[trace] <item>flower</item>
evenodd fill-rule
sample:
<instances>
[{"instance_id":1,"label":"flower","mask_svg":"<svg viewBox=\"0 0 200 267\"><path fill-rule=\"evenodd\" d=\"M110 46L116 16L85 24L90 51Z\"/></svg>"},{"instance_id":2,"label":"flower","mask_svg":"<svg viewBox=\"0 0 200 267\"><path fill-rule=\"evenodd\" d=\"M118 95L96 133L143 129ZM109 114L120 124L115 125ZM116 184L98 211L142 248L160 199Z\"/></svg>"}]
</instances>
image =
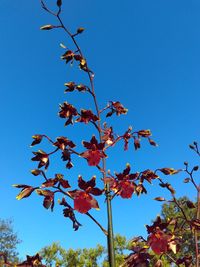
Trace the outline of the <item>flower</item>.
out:
<instances>
[{"instance_id":1,"label":"flower","mask_svg":"<svg viewBox=\"0 0 200 267\"><path fill-rule=\"evenodd\" d=\"M113 107L115 111L117 116L121 115L122 114L126 114L128 110L129 109L124 108L124 106L118 101L116 102L110 102L112 103L112 107Z\"/></svg>"},{"instance_id":2,"label":"flower","mask_svg":"<svg viewBox=\"0 0 200 267\"><path fill-rule=\"evenodd\" d=\"M75 144L67 138L62 136L61 137L57 137L57 140L54 144L54 146L56 146L60 149L64 151L66 147L73 148L75 147Z\"/></svg>"},{"instance_id":3,"label":"flower","mask_svg":"<svg viewBox=\"0 0 200 267\"><path fill-rule=\"evenodd\" d=\"M117 194L121 196L123 198L131 198L133 193L134 193L134 190L135 186L133 182L126 180L122 181L119 181L115 182L113 186L112 185L112 190L117 192Z\"/></svg>"},{"instance_id":4,"label":"flower","mask_svg":"<svg viewBox=\"0 0 200 267\"><path fill-rule=\"evenodd\" d=\"M68 124L73 124L73 116L76 116L78 114L76 108L72 105L66 102L64 102L64 103L60 105L59 117L60 116L62 118L68 118L65 124L65 126L70 125Z\"/></svg>"},{"instance_id":5,"label":"flower","mask_svg":"<svg viewBox=\"0 0 200 267\"><path fill-rule=\"evenodd\" d=\"M33 152L34 156L35 155L32 159L32 161L39 161L38 168L40 168L44 166L45 168L46 169L47 169L49 165L49 161L48 154L41 150L36 151L38 152Z\"/></svg>"},{"instance_id":6,"label":"flower","mask_svg":"<svg viewBox=\"0 0 200 267\"><path fill-rule=\"evenodd\" d=\"M154 251L154 253L159 255L160 254L165 253L169 250L173 248L171 248L173 242L172 241L173 237L170 235L165 233L158 227L157 227L154 233L151 233L148 238L148 243L153 251Z\"/></svg>"},{"instance_id":7,"label":"flower","mask_svg":"<svg viewBox=\"0 0 200 267\"><path fill-rule=\"evenodd\" d=\"M94 114L93 113L91 110L86 110L82 109L81 112L81 114L79 118L75 120L77 121L75 122L83 122L87 124L88 123L90 122L88 121L92 121L94 122L99 120L97 116Z\"/></svg>"},{"instance_id":8,"label":"flower","mask_svg":"<svg viewBox=\"0 0 200 267\"><path fill-rule=\"evenodd\" d=\"M84 191L80 190L73 190L75 191L70 191L69 193L72 197L74 200L74 209L79 212L85 214L83 213L87 213L91 208L99 209L99 206L97 201L88 193Z\"/></svg>"},{"instance_id":9,"label":"flower","mask_svg":"<svg viewBox=\"0 0 200 267\"><path fill-rule=\"evenodd\" d=\"M83 141L83 146L89 149L82 153L81 154L82 157L87 159L89 167L90 166L97 166L102 158L103 158L107 157L103 150L105 143L98 143L95 137L94 135L89 142Z\"/></svg>"}]
</instances>

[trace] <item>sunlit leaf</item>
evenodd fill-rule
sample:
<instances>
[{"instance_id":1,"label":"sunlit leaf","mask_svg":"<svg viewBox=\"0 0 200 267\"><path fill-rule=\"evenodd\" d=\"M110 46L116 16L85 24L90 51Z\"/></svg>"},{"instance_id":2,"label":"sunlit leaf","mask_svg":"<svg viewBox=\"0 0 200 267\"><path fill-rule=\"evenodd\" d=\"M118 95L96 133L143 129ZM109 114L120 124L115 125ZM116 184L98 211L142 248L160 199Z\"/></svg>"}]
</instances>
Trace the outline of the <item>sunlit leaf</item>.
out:
<instances>
[{"instance_id":1,"label":"sunlit leaf","mask_svg":"<svg viewBox=\"0 0 200 267\"><path fill-rule=\"evenodd\" d=\"M18 200L22 200L21 199L29 197L35 189L36 188L34 188L30 186L25 188L16 196L17 201Z\"/></svg>"}]
</instances>

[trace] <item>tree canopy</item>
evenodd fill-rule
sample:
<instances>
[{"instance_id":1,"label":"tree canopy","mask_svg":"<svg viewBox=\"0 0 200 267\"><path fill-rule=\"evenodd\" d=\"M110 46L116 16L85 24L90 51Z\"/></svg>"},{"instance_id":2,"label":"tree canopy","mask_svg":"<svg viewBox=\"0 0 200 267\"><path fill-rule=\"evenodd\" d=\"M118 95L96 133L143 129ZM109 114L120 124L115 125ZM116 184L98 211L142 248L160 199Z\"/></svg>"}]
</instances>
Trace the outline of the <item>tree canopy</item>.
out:
<instances>
[{"instance_id":1,"label":"tree canopy","mask_svg":"<svg viewBox=\"0 0 200 267\"><path fill-rule=\"evenodd\" d=\"M0 219L0 253L2 253L5 255L6 255L7 260L12 263L16 263L18 262L18 258L17 245L18 243L19 245L20 241L16 233L14 232L12 222L11 220L6 220ZM3 259L0 258L0 266L4 266L2 264Z\"/></svg>"}]
</instances>

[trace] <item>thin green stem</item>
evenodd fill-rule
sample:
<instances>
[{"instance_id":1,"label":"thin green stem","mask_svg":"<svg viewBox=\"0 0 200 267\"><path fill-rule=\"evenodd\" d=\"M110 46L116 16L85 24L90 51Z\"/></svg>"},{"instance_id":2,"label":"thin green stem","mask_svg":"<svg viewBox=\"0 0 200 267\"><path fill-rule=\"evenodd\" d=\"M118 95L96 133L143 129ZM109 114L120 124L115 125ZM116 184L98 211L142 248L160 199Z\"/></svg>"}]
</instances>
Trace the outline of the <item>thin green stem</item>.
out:
<instances>
[{"instance_id":1,"label":"thin green stem","mask_svg":"<svg viewBox=\"0 0 200 267\"><path fill-rule=\"evenodd\" d=\"M107 206L108 224L108 236L107 240L108 246L108 255L109 259L110 267L115 267L115 257L114 240L113 227L112 212L112 208L111 204L112 198L110 192L110 186L108 182L106 185L106 196Z\"/></svg>"}]
</instances>

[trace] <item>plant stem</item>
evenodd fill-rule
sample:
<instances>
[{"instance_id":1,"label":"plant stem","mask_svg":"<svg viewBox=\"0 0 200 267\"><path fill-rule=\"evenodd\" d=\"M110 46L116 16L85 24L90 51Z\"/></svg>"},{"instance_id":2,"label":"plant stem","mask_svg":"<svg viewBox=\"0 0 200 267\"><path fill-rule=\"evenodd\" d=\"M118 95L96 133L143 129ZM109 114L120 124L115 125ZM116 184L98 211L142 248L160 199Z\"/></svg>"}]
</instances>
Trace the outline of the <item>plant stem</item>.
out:
<instances>
[{"instance_id":1,"label":"plant stem","mask_svg":"<svg viewBox=\"0 0 200 267\"><path fill-rule=\"evenodd\" d=\"M198 231L196 228L194 233L195 239L195 247L196 263L196 267L199 267L200 266L199 263L199 245L198 240L199 242L198 237ZM199 219L200 217L200 190L198 187L197 196L197 213L196 218Z\"/></svg>"},{"instance_id":2,"label":"plant stem","mask_svg":"<svg viewBox=\"0 0 200 267\"><path fill-rule=\"evenodd\" d=\"M112 209L111 202L112 198L110 192L109 183L107 183L106 186L106 195L107 207L108 225L108 234L107 238L108 250L108 255L110 267L115 267L115 258L114 241L113 227L112 218Z\"/></svg>"}]
</instances>

